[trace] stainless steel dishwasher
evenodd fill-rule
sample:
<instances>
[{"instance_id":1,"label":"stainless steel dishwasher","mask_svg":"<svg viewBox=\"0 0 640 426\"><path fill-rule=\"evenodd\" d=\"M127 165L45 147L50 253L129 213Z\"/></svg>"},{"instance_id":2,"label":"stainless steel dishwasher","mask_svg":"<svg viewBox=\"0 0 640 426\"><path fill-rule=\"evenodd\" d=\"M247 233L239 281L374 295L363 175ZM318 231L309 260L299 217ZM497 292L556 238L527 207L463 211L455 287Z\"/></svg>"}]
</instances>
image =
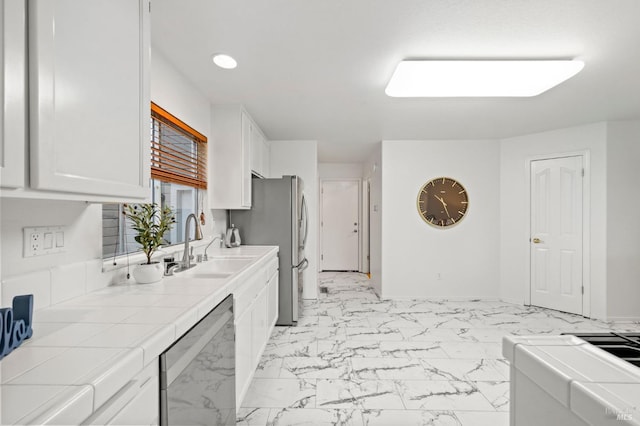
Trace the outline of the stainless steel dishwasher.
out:
<instances>
[{"instance_id":1,"label":"stainless steel dishwasher","mask_svg":"<svg viewBox=\"0 0 640 426\"><path fill-rule=\"evenodd\" d=\"M233 317L233 300L231 294L178 340L160 356L160 425L235 425L235 341Z\"/></svg>"}]
</instances>

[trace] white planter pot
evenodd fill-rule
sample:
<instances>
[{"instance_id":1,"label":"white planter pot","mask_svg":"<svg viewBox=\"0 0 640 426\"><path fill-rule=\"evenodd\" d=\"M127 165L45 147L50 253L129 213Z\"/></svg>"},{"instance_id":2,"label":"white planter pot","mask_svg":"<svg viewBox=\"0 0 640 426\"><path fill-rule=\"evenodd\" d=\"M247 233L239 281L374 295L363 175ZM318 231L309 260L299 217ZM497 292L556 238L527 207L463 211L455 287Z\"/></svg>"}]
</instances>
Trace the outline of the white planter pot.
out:
<instances>
[{"instance_id":1,"label":"white planter pot","mask_svg":"<svg viewBox=\"0 0 640 426\"><path fill-rule=\"evenodd\" d=\"M137 283L143 284L152 283L160 281L163 277L164 271L163 264L159 262L156 262L151 264L142 264L137 266L133 271L133 275Z\"/></svg>"}]
</instances>

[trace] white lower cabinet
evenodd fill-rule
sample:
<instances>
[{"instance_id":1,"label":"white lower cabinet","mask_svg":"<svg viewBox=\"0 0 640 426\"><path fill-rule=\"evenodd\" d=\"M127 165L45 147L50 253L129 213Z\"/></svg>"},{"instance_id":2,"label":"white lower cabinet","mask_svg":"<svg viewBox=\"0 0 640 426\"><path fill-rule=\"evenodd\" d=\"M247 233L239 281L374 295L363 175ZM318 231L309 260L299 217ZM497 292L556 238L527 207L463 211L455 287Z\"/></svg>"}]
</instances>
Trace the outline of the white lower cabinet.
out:
<instances>
[{"instance_id":1,"label":"white lower cabinet","mask_svg":"<svg viewBox=\"0 0 640 426\"><path fill-rule=\"evenodd\" d=\"M103 405L96 410L93 415L83 422L84 425L157 425L159 417L159 365L157 357Z\"/></svg>"},{"instance_id":2,"label":"white lower cabinet","mask_svg":"<svg viewBox=\"0 0 640 426\"><path fill-rule=\"evenodd\" d=\"M277 258L273 257L253 276L247 279L245 283L234 293L236 349L236 406L238 410L241 405L242 401L250 385L274 326L278 311L277 306L278 294L277 281L277 271L273 269L274 261L277 269Z\"/></svg>"},{"instance_id":3,"label":"white lower cabinet","mask_svg":"<svg viewBox=\"0 0 640 426\"><path fill-rule=\"evenodd\" d=\"M267 316L268 302L267 295L268 293L265 285L257 297L255 302L255 306L252 313L252 353L253 363L252 367L257 368L269 337L267 334Z\"/></svg>"},{"instance_id":4,"label":"white lower cabinet","mask_svg":"<svg viewBox=\"0 0 640 426\"><path fill-rule=\"evenodd\" d=\"M267 285L268 301L267 321L268 327L268 334L267 339L269 338L278 317L278 312L279 304L278 306L279 298L278 294L279 286L278 271L276 270L272 275Z\"/></svg>"},{"instance_id":5,"label":"white lower cabinet","mask_svg":"<svg viewBox=\"0 0 640 426\"><path fill-rule=\"evenodd\" d=\"M236 364L235 368L236 386L236 408L238 408L244 396L253 376L252 360L252 312L251 307L235 320L235 331L236 341L235 354Z\"/></svg>"}]
</instances>

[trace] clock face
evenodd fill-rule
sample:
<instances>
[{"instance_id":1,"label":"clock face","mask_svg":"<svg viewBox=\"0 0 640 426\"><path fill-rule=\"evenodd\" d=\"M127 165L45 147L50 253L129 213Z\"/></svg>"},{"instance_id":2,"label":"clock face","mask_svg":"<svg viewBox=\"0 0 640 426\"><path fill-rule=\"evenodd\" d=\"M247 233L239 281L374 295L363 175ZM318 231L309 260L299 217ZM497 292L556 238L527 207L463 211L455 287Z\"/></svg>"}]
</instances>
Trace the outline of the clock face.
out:
<instances>
[{"instance_id":1,"label":"clock face","mask_svg":"<svg viewBox=\"0 0 640 426\"><path fill-rule=\"evenodd\" d=\"M468 208L468 196L466 190L460 183L453 179L445 177L440 177L432 180L423 185L418 195L417 205L418 211L423 220L434 227L444 228L452 226L460 222L464 217Z\"/></svg>"}]
</instances>

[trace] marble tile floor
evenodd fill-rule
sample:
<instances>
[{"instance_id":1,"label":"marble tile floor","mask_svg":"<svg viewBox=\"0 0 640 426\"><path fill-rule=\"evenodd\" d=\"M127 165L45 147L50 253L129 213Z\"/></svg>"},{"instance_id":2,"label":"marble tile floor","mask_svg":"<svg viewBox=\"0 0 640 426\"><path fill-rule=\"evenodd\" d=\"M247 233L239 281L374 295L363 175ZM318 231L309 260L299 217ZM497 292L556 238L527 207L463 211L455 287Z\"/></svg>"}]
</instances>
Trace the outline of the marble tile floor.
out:
<instances>
[{"instance_id":1,"label":"marble tile floor","mask_svg":"<svg viewBox=\"0 0 640 426\"><path fill-rule=\"evenodd\" d=\"M374 426L429 425L495 426L508 425L509 398L508 363L501 355L501 339L505 335L556 334L569 331L603 331L614 328L619 331L640 331L640 324L613 324L540 308L522 306L496 301L435 301L431 300L381 301L370 288L366 275L355 273L320 273L321 286L327 286L328 294L321 293L319 300L306 301L298 327L276 327L238 414L237 425L265 426L298 425Z\"/></svg>"}]
</instances>

